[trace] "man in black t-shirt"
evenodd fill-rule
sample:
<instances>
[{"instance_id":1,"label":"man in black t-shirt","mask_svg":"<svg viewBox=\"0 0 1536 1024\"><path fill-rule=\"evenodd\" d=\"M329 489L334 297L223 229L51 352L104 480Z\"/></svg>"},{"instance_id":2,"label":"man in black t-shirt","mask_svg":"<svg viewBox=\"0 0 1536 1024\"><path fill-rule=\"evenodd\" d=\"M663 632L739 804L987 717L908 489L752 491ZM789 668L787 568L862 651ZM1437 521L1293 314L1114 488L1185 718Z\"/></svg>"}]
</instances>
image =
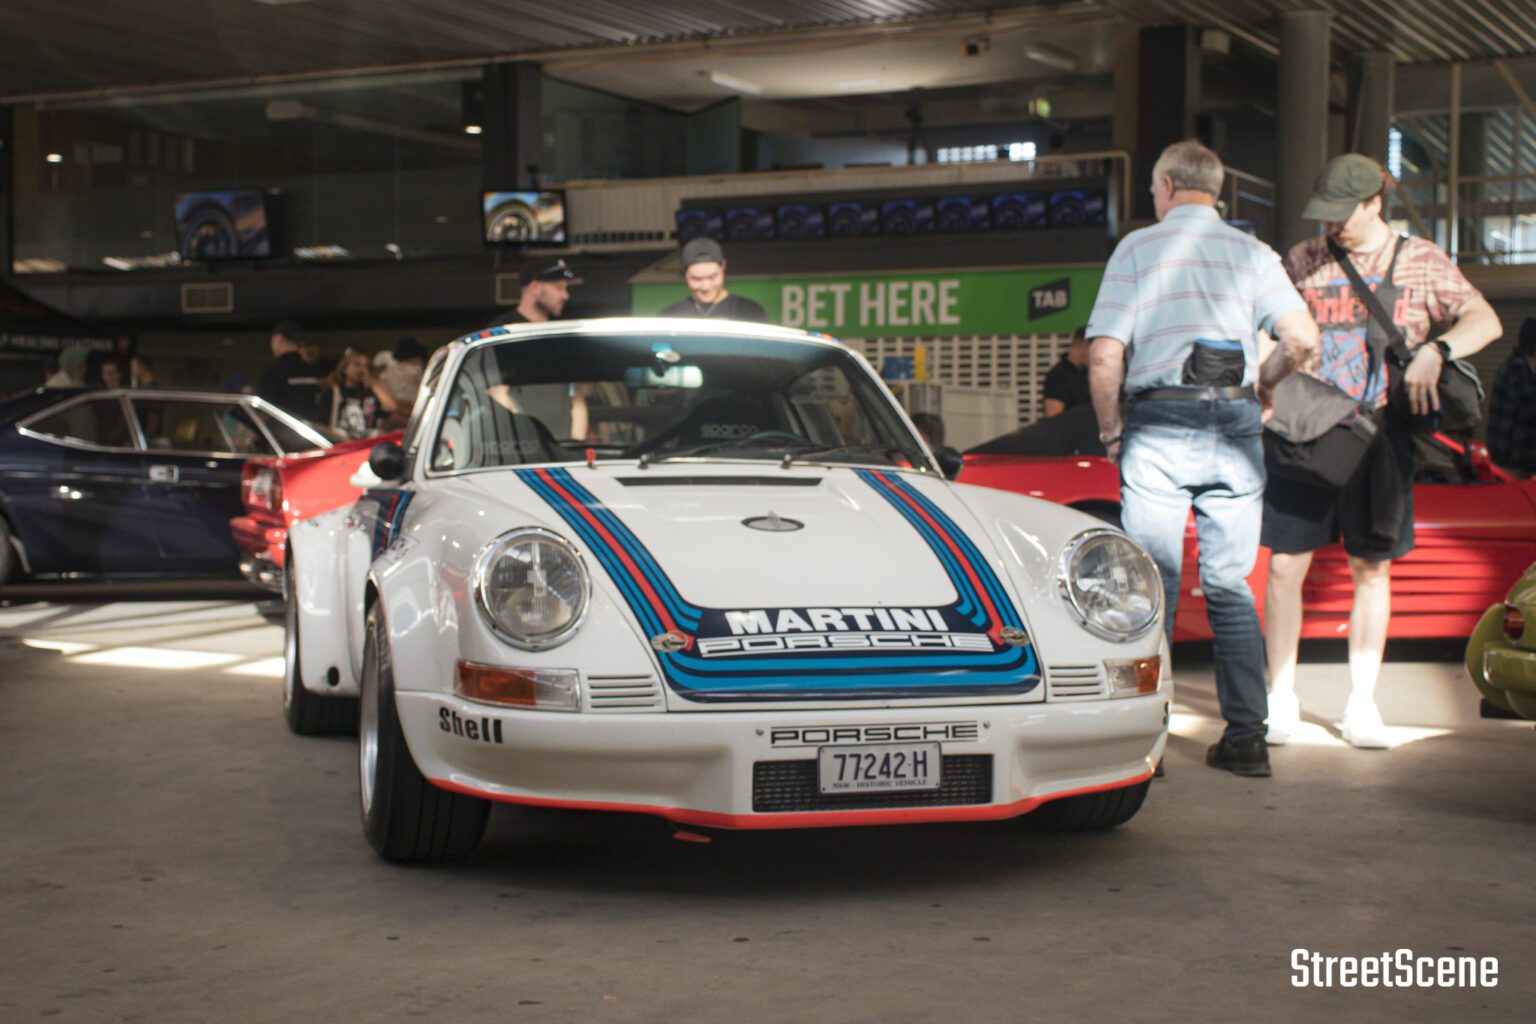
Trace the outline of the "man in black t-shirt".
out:
<instances>
[{"instance_id":1,"label":"man in black t-shirt","mask_svg":"<svg viewBox=\"0 0 1536 1024\"><path fill-rule=\"evenodd\" d=\"M570 297L569 289L584 282L570 267L563 258L551 261L544 259L530 260L519 273L520 297L518 306L494 319L487 327L491 328L513 324L546 322L560 318Z\"/></svg>"},{"instance_id":2,"label":"man in black t-shirt","mask_svg":"<svg viewBox=\"0 0 1536 1024\"><path fill-rule=\"evenodd\" d=\"M305 361L300 351L303 338L302 328L296 321L284 320L274 326L270 340L274 361L263 370L259 380L258 393L261 398L303 419L309 420L314 418L320 391L321 378L316 365Z\"/></svg>"},{"instance_id":3,"label":"man in black t-shirt","mask_svg":"<svg viewBox=\"0 0 1536 1024\"><path fill-rule=\"evenodd\" d=\"M724 319L758 322L767 322L767 315L762 306L752 300L729 293L725 287L726 261L720 244L709 237L691 239L682 249L682 266L685 281L690 291L690 296L661 310L660 316Z\"/></svg>"},{"instance_id":4,"label":"man in black t-shirt","mask_svg":"<svg viewBox=\"0 0 1536 1024\"><path fill-rule=\"evenodd\" d=\"M1068 350L1048 373L1045 380L1043 390L1043 417L1055 416L1073 407L1091 402L1087 367L1089 347L1083 328L1079 328L1074 334Z\"/></svg>"}]
</instances>

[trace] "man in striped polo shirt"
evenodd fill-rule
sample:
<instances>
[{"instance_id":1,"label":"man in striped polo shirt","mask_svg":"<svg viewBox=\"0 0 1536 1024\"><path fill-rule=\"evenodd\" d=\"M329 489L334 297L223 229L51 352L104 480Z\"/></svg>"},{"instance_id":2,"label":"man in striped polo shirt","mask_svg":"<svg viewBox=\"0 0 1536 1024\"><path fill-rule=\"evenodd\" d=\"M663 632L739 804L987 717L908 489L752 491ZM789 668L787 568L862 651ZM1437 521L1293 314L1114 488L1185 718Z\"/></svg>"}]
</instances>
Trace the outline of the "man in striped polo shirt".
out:
<instances>
[{"instance_id":1,"label":"man in striped polo shirt","mask_svg":"<svg viewBox=\"0 0 1536 1024\"><path fill-rule=\"evenodd\" d=\"M1159 223L1126 235L1110 258L1088 325L1091 393L1108 458L1121 466L1122 518L1127 535L1146 548L1159 566L1165 593L1167 629L1170 637L1178 596L1185 524L1192 506L1198 529L1200 577L1213 635L1217 691L1227 730L1208 751L1207 764L1245 776L1269 776L1263 641L1252 593L1245 582L1257 556L1264 485L1261 410L1280 381L1316 351L1318 329L1272 248L1222 222L1215 208L1225 170L1218 155L1196 140L1169 145L1154 166L1151 189ZM1279 341L1268 354L1261 351L1260 330ZM1122 386L1129 410L1122 416Z\"/></svg>"}]
</instances>

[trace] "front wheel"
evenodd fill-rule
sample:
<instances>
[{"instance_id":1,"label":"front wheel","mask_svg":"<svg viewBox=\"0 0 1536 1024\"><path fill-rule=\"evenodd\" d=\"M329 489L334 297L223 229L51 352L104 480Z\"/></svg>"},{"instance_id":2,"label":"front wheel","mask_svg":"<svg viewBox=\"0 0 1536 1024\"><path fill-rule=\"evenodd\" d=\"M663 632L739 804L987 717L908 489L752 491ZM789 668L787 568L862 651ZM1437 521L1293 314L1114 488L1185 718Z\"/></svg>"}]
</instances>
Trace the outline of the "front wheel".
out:
<instances>
[{"instance_id":1,"label":"front wheel","mask_svg":"<svg viewBox=\"0 0 1536 1024\"><path fill-rule=\"evenodd\" d=\"M291 551L287 555L284 577L284 623L285 627L283 708L286 722L293 733L306 736L353 734L357 728L358 703L357 698L316 694L306 689L302 682L299 643L300 620L296 588L293 555Z\"/></svg>"},{"instance_id":2,"label":"front wheel","mask_svg":"<svg viewBox=\"0 0 1536 1024\"><path fill-rule=\"evenodd\" d=\"M1150 779L1139 784L1106 791L1050 801L1025 817L1024 821L1031 826L1042 830L1066 832L1107 830L1128 822L1140 810L1150 787Z\"/></svg>"},{"instance_id":3,"label":"front wheel","mask_svg":"<svg viewBox=\"0 0 1536 1024\"><path fill-rule=\"evenodd\" d=\"M437 788L422 775L411 756L399 720L392 675L392 659L382 613L376 604L367 615L359 727L359 771L360 799L364 831L371 846L385 860L402 863L424 863L464 857L478 844L487 824L490 802Z\"/></svg>"}]
</instances>

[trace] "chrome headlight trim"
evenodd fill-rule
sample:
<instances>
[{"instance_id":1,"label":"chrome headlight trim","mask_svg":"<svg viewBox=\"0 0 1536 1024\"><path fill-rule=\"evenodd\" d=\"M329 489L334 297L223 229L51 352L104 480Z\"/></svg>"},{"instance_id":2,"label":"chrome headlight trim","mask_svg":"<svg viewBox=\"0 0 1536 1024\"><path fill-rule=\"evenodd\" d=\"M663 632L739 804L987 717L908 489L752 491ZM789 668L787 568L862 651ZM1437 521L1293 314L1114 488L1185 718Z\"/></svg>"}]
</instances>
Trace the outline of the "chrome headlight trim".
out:
<instances>
[{"instance_id":1,"label":"chrome headlight trim","mask_svg":"<svg viewBox=\"0 0 1536 1024\"><path fill-rule=\"evenodd\" d=\"M1119 531L1107 528L1094 528L1080 532L1067 542L1058 559L1057 584L1059 594L1078 622L1089 632L1097 637L1119 643L1130 642L1147 634L1155 627L1164 608L1165 602L1160 573L1155 562L1147 552ZM1119 632L1109 629L1094 621L1079 604L1071 583L1074 561L1081 550L1088 542L1107 536L1130 545L1146 562L1154 579L1157 583L1153 613L1146 624L1131 632Z\"/></svg>"},{"instance_id":2,"label":"chrome headlight trim","mask_svg":"<svg viewBox=\"0 0 1536 1024\"><path fill-rule=\"evenodd\" d=\"M522 527L503 533L488 544L477 554L474 565L474 592L476 605L482 618L497 637L513 646L525 651L542 651L556 647L570 639L582 625L590 608L593 587L591 575L579 550L563 536L541 527ZM580 605L568 624L556 632L536 638L520 635L501 622L491 610L493 605L487 592L492 566L507 548L527 539L535 539L555 546L572 559L581 576Z\"/></svg>"}]
</instances>

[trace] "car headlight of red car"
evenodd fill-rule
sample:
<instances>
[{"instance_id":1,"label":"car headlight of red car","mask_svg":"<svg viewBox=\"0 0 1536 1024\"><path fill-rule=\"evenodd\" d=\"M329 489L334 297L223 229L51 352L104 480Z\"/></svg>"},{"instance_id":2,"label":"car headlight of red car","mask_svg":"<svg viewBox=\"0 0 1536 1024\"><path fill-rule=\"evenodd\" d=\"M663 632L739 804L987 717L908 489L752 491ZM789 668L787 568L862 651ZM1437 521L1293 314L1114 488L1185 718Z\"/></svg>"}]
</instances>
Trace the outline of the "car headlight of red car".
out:
<instances>
[{"instance_id":1,"label":"car headlight of red car","mask_svg":"<svg viewBox=\"0 0 1536 1024\"><path fill-rule=\"evenodd\" d=\"M591 588L590 577L579 554L567 540L550 531L531 527L511 531L490 544L478 557L476 569L476 593L480 610L494 631L504 640L524 650L543 650L565 642L579 627L587 609Z\"/></svg>"},{"instance_id":2,"label":"car headlight of red car","mask_svg":"<svg viewBox=\"0 0 1536 1024\"><path fill-rule=\"evenodd\" d=\"M1097 636L1114 641L1129 641L1146 633L1156 623L1163 599L1160 577L1156 565L1147 553L1123 535L1113 530L1095 529L1079 534L1068 543L1061 556L1058 583L1061 594L1084 627Z\"/></svg>"}]
</instances>

